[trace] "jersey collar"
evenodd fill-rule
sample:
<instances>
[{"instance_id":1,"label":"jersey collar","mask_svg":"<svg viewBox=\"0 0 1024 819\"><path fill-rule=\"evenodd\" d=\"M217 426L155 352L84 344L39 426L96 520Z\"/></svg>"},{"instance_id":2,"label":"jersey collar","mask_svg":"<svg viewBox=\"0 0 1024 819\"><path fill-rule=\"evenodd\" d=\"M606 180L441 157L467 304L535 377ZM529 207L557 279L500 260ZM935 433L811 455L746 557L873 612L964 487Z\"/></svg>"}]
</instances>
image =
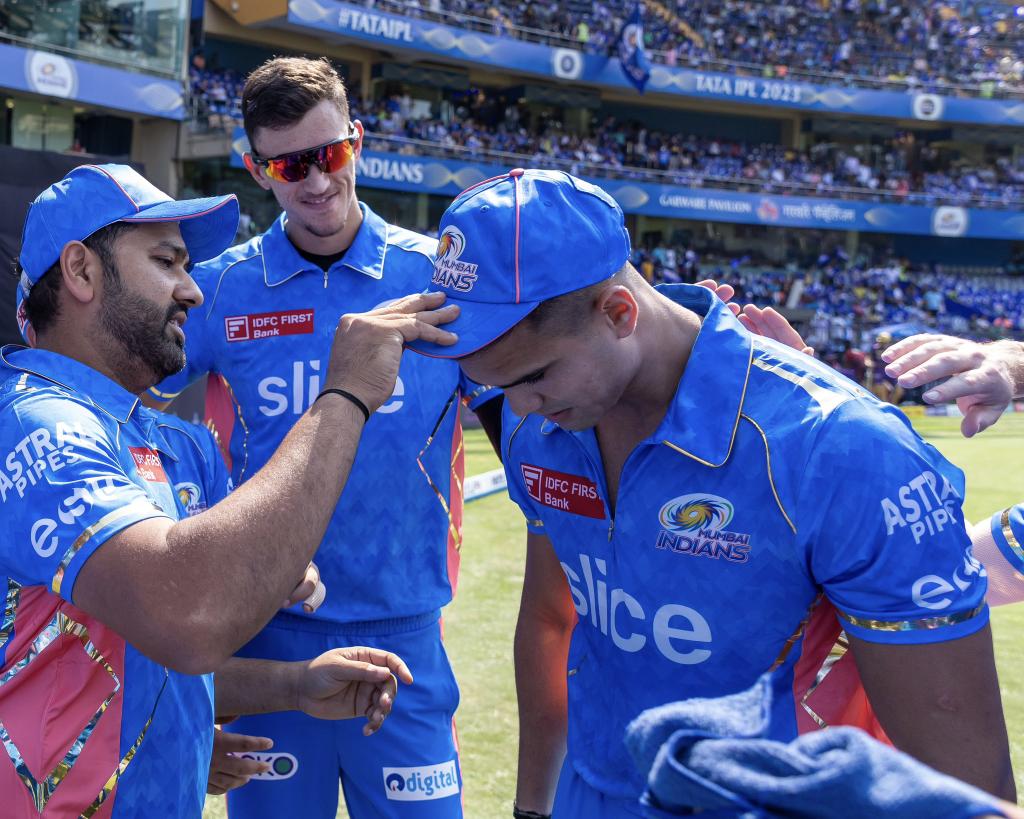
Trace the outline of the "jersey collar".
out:
<instances>
[{"instance_id":1,"label":"jersey collar","mask_svg":"<svg viewBox=\"0 0 1024 819\"><path fill-rule=\"evenodd\" d=\"M136 413L136 417L140 424L148 441L164 456L176 462L180 459L175 454L162 429L163 413L157 411L140 404Z\"/></svg>"},{"instance_id":2,"label":"jersey collar","mask_svg":"<svg viewBox=\"0 0 1024 819\"><path fill-rule=\"evenodd\" d=\"M671 448L708 466L719 467L728 460L743 406L752 357L752 337L722 301L705 288L691 285L660 285L657 289L662 295L702 316L702 325L671 404L653 437Z\"/></svg>"},{"instance_id":3,"label":"jersey collar","mask_svg":"<svg viewBox=\"0 0 1024 819\"><path fill-rule=\"evenodd\" d=\"M6 345L0 349L0 361L10 369L33 374L78 395L121 423L126 423L139 402L138 397L96 370L76 360L54 352L40 349L20 347L16 345Z\"/></svg>"},{"instance_id":4,"label":"jersey collar","mask_svg":"<svg viewBox=\"0 0 1024 819\"><path fill-rule=\"evenodd\" d=\"M388 224L364 203L360 203L363 219L355 238L343 257L330 268L331 272L346 267L375 279L382 279L384 259L387 250ZM322 276L323 272L319 267L302 257L285 232L286 216L283 212L262 237L261 244L265 283L269 288L278 285L301 273L310 272Z\"/></svg>"}]
</instances>

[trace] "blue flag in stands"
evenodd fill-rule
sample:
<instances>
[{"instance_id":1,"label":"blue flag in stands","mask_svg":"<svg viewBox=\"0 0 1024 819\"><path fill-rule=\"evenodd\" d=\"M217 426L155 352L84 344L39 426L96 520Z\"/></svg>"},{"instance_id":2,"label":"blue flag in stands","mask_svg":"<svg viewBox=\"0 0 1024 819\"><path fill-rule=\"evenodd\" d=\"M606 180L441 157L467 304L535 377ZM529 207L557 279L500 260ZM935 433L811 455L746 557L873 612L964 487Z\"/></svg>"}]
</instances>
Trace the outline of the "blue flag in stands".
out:
<instances>
[{"instance_id":1,"label":"blue flag in stands","mask_svg":"<svg viewBox=\"0 0 1024 819\"><path fill-rule=\"evenodd\" d=\"M618 35L617 46L617 53L623 71L628 81L642 94L650 75L650 64L644 49L642 4L637 3L632 13L626 21Z\"/></svg>"}]
</instances>

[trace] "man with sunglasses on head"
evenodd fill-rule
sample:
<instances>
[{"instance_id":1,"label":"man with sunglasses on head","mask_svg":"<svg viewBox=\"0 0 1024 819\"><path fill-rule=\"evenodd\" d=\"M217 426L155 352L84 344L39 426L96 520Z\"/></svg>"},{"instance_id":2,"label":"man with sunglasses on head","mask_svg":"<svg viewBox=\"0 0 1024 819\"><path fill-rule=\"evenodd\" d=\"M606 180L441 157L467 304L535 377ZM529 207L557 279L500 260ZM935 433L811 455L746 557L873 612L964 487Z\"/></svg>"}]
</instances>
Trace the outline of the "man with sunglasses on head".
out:
<instances>
[{"instance_id":1,"label":"man with sunglasses on head","mask_svg":"<svg viewBox=\"0 0 1024 819\"><path fill-rule=\"evenodd\" d=\"M358 634L359 643L400 653L418 679L381 733L368 740L358 733L289 713L243 718L227 727L233 732L270 737L277 752L290 753L298 763L290 776L253 781L227 795L231 819L288 816L301 803L305 817L333 819L337 808L339 774L352 817L461 817L461 782L453 720L459 693L441 641L440 609L452 598L458 565L461 530L462 439L458 416L460 400L478 409L494 440L500 416L498 393L466 381L455 363L408 356L403 360L395 393L369 420L352 474L315 558L327 588L359 590L357 595L332 595L313 615L295 608L283 611L241 651L242 656L275 659L309 658ZM246 80L241 105L251 151L244 159L255 182L273 193L284 212L265 233L194 269L207 303L190 317L186 370L154 388L153 397L166 402L196 378L209 373L207 408L219 402L231 411L217 429L229 451L234 480L241 485L259 468L315 397L326 374L331 328L342 313L373 307L421 288L431 273L436 241L387 223L356 197L356 166L364 134L361 123L351 120L343 82L327 61L278 57L257 68Z\"/></svg>"}]
</instances>

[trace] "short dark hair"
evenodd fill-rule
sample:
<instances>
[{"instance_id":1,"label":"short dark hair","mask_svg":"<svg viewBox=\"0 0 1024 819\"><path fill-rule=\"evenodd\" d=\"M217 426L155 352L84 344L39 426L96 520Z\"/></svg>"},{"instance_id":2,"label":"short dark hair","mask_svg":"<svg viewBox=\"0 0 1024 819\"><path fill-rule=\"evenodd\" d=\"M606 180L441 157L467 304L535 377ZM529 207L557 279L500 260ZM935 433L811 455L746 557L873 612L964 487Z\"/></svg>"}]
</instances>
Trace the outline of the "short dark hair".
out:
<instances>
[{"instance_id":1,"label":"short dark hair","mask_svg":"<svg viewBox=\"0 0 1024 819\"><path fill-rule=\"evenodd\" d=\"M629 286L633 274L639 275L628 262L610 277L594 284L543 301L523 319L534 332L541 332L571 334L580 328L582 319L593 305L599 294L611 283Z\"/></svg>"},{"instance_id":2,"label":"short dark hair","mask_svg":"<svg viewBox=\"0 0 1024 819\"><path fill-rule=\"evenodd\" d=\"M252 147L255 133L260 128L283 128L297 123L313 108L325 99L333 102L347 120L350 114L344 82L327 58L312 59L301 57L275 57L262 64L248 76L243 89L241 101L244 129Z\"/></svg>"},{"instance_id":3,"label":"short dark hair","mask_svg":"<svg viewBox=\"0 0 1024 819\"><path fill-rule=\"evenodd\" d=\"M62 285L62 277L59 259L44 274L32 287L25 303L25 314L37 335L44 333L51 327L60 314L60 293ZM83 243L97 254L101 260L104 280L107 283L119 283L119 276L114 259L114 244L120 235L136 227L133 223L116 222L100 229L84 239ZM22 273L21 266L16 265L16 274L20 277Z\"/></svg>"}]
</instances>

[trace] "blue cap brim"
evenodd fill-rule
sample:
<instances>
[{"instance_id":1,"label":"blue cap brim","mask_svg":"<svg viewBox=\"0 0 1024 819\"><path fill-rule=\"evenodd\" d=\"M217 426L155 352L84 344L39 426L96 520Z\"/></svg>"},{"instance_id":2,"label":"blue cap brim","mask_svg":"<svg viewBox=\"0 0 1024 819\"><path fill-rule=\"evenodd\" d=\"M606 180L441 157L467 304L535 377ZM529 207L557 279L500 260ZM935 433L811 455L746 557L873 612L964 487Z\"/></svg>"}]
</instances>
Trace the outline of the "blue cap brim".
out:
<instances>
[{"instance_id":1,"label":"blue cap brim","mask_svg":"<svg viewBox=\"0 0 1024 819\"><path fill-rule=\"evenodd\" d=\"M409 343L405 346L414 352L436 358L457 359L473 354L493 342L510 330L538 306L540 302L498 304L454 299L450 295L444 304L457 304L460 308L460 314L455 320L440 327L458 335L458 341L451 347L418 340Z\"/></svg>"},{"instance_id":2,"label":"blue cap brim","mask_svg":"<svg viewBox=\"0 0 1024 819\"><path fill-rule=\"evenodd\" d=\"M239 220L239 209L237 198L232 195L177 201L167 201L144 208L135 215L118 220L131 223L148 222L178 222L192 265L215 258L233 244Z\"/></svg>"}]
</instances>

